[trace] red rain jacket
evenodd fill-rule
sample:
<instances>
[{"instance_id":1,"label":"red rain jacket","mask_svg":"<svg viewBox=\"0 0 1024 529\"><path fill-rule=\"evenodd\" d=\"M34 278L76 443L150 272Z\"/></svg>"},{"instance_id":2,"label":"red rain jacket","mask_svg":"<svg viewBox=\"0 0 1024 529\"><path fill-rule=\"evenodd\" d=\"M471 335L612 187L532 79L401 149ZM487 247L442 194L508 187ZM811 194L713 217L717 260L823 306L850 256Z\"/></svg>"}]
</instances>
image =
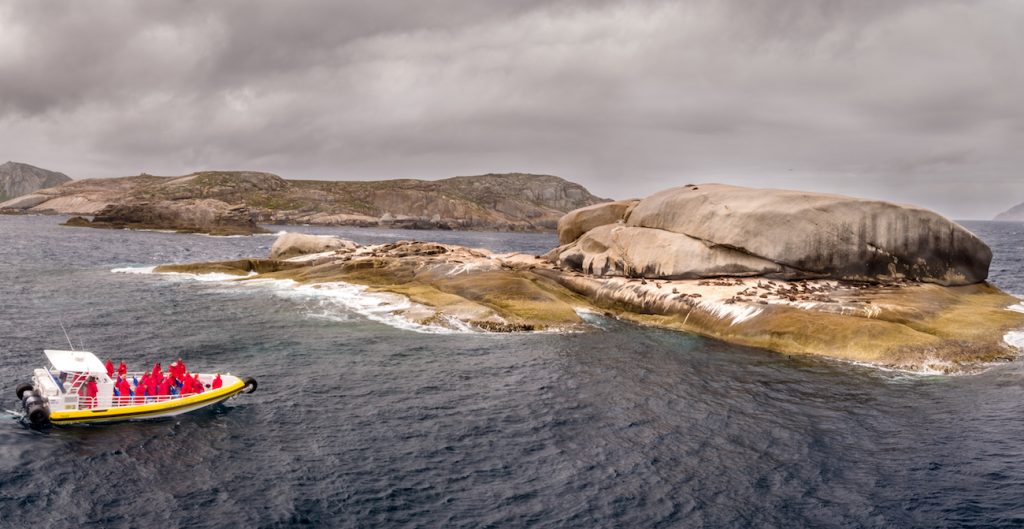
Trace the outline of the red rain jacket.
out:
<instances>
[{"instance_id":1,"label":"red rain jacket","mask_svg":"<svg viewBox=\"0 0 1024 529\"><path fill-rule=\"evenodd\" d=\"M114 372L114 367L111 361L111 360L108 359L105 365L108 376L108 377L112 377Z\"/></svg>"},{"instance_id":2,"label":"red rain jacket","mask_svg":"<svg viewBox=\"0 0 1024 529\"><path fill-rule=\"evenodd\" d=\"M96 398L98 393L98 389L97 384L93 381L89 381L86 385L86 395L88 398L88 406L93 408L96 404Z\"/></svg>"},{"instance_id":3,"label":"red rain jacket","mask_svg":"<svg viewBox=\"0 0 1024 529\"><path fill-rule=\"evenodd\" d=\"M218 389L222 387L223 383L223 382L219 374L214 378L214 379L211 385L212 390L213 389Z\"/></svg>"},{"instance_id":4,"label":"red rain jacket","mask_svg":"<svg viewBox=\"0 0 1024 529\"><path fill-rule=\"evenodd\" d=\"M131 396L131 387L127 380L122 378L119 383L118 388L122 398L127 398Z\"/></svg>"}]
</instances>

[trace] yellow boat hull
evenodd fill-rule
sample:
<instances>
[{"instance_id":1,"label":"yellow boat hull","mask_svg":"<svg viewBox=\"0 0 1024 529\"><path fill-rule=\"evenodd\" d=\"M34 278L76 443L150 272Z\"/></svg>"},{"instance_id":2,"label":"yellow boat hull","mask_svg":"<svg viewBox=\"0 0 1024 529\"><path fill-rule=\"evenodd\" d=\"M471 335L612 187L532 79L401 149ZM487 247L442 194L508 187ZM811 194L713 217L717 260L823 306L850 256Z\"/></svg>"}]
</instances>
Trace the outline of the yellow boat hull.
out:
<instances>
[{"instance_id":1,"label":"yellow boat hull","mask_svg":"<svg viewBox=\"0 0 1024 529\"><path fill-rule=\"evenodd\" d=\"M92 409L68 411L54 411L50 414L49 421L53 424L58 425L82 423L92 423L152 419L177 415L206 407L223 401L239 393L246 387L246 383L240 379L233 383L220 388L195 395L165 401L126 406L120 406L101 409Z\"/></svg>"}]
</instances>

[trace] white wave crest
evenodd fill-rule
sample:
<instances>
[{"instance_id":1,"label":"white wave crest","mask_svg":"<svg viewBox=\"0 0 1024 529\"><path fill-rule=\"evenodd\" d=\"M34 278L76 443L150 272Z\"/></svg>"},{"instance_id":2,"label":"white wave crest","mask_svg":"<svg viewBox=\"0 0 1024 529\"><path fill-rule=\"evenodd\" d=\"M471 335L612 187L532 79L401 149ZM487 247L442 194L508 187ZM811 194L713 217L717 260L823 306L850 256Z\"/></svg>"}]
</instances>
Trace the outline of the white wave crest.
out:
<instances>
[{"instance_id":1,"label":"white wave crest","mask_svg":"<svg viewBox=\"0 0 1024 529\"><path fill-rule=\"evenodd\" d=\"M150 274L154 273L155 266L150 266L148 267L133 267L115 268L111 270L112 273L135 274Z\"/></svg>"},{"instance_id":2,"label":"white wave crest","mask_svg":"<svg viewBox=\"0 0 1024 529\"><path fill-rule=\"evenodd\" d=\"M752 305L736 304L727 304L719 302L705 301L697 302L698 307L716 317L720 319L731 319L730 327L738 324L753 318L761 314L763 309Z\"/></svg>"},{"instance_id":3,"label":"white wave crest","mask_svg":"<svg viewBox=\"0 0 1024 529\"><path fill-rule=\"evenodd\" d=\"M128 267L111 269L112 273L137 274L150 274L173 280L191 280L205 282L216 282L252 288L269 288L276 296L313 303L303 312L306 317L337 322L350 321L353 313L371 320L401 329L425 333L474 333L479 332L457 318L442 315L437 318L439 324L426 324L419 321L434 315L436 311L426 306L415 303L405 296L386 292L369 292L368 287L340 282L309 284L301 284L293 280L258 279L242 282L233 281L239 279L257 275L254 271L245 276L220 273L192 274L184 273L154 273L155 266L145 267Z\"/></svg>"},{"instance_id":4,"label":"white wave crest","mask_svg":"<svg viewBox=\"0 0 1024 529\"><path fill-rule=\"evenodd\" d=\"M1003 339L1006 344L1017 349L1021 352L1024 352L1024 331L1010 331L1004 335Z\"/></svg>"},{"instance_id":5,"label":"white wave crest","mask_svg":"<svg viewBox=\"0 0 1024 529\"><path fill-rule=\"evenodd\" d=\"M431 334L468 333L478 332L457 318L442 318L444 325L425 324L414 320L408 315L418 313L426 315L434 313L433 309L413 302L405 296L386 292L369 292L366 286L337 282L310 284L301 284L291 280L254 280L246 283L252 285L269 287L278 296L291 299L317 301L316 308L312 313L307 313L310 317L335 321L347 321L349 312L358 314L370 320L401 329Z\"/></svg>"},{"instance_id":6,"label":"white wave crest","mask_svg":"<svg viewBox=\"0 0 1024 529\"><path fill-rule=\"evenodd\" d=\"M155 273L155 266L148 267L135 267L115 268L111 270L112 273L135 274L144 275L151 274L169 278L188 279L205 282L226 281L255 276L257 272L250 272L244 275L238 275L222 273L211 273L195 274L187 273L167 272Z\"/></svg>"}]
</instances>

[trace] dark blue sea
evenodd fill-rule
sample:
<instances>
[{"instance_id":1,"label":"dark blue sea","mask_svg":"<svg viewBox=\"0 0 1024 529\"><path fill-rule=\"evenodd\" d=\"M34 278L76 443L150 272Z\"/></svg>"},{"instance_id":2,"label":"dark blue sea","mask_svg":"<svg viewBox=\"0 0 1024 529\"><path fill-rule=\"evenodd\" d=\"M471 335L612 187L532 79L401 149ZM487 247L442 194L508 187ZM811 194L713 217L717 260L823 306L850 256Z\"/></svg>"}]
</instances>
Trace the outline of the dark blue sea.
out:
<instances>
[{"instance_id":1,"label":"dark blue sea","mask_svg":"<svg viewBox=\"0 0 1024 529\"><path fill-rule=\"evenodd\" d=\"M924 376L874 369L817 358L792 357L609 320L595 320L594 331L565 334L447 334L400 326L358 299L303 294L271 286L246 286L133 272L155 264L267 255L271 236L229 238L60 227L58 217L0 216L0 401L4 410L17 410L14 388L43 363L42 349L67 347L61 321L76 345L139 369L182 356L193 370L230 372L259 379L259 390L217 407L162 421L31 430L7 412L0 424L0 527L443 527L640 528L683 527L1024 527L1024 363L1016 361L970 376ZM416 238L508 251L542 252L556 243L552 235L271 227L342 235L364 243ZM1024 224L971 222L966 224L994 248L993 283L1024 296Z\"/></svg>"}]
</instances>

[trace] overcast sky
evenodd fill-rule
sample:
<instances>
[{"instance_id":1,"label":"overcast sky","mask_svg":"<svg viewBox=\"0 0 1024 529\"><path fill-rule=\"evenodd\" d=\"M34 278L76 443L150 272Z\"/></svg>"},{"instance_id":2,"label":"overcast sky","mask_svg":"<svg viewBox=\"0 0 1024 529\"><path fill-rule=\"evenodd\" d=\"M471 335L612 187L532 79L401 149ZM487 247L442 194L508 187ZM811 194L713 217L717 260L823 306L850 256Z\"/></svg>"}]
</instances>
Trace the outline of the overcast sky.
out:
<instances>
[{"instance_id":1,"label":"overcast sky","mask_svg":"<svg viewBox=\"0 0 1024 529\"><path fill-rule=\"evenodd\" d=\"M531 0L200 1L0 1L0 160L22 161L83 178L150 174L175 175L206 169L267 170L288 178L347 179L425 178L512 171L554 174L585 185L595 194L616 198L643 196L669 186L706 182L830 191L925 205L955 218L986 218L1024 200L1024 0L535 1Z\"/></svg>"}]
</instances>

